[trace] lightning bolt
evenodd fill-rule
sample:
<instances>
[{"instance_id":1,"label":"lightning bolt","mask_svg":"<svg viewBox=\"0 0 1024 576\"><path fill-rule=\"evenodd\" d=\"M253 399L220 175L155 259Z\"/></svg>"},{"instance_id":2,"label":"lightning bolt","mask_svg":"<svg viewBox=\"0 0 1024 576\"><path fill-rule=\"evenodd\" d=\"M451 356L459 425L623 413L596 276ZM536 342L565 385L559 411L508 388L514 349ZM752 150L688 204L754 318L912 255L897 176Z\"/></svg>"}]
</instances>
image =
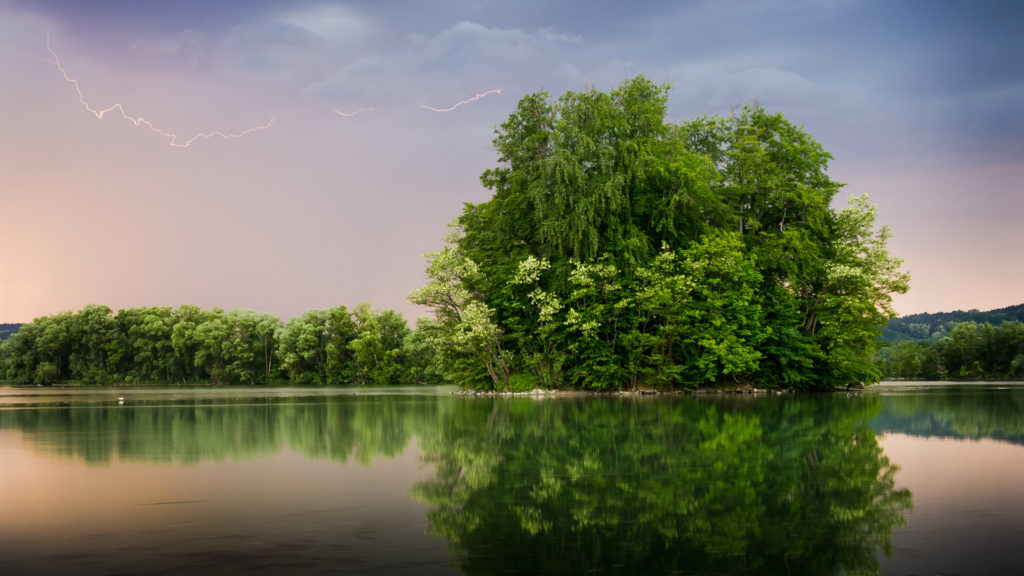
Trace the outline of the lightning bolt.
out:
<instances>
[{"instance_id":1,"label":"lightning bolt","mask_svg":"<svg viewBox=\"0 0 1024 576\"><path fill-rule=\"evenodd\" d=\"M4 42L2 45L15 54L19 56L27 57L40 62L52 63L54 61L49 58L45 58L38 56L32 52L19 49L16 45Z\"/></svg>"},{"instance_id":2,"label":"lightning bolt","mask_svg":"<svg viewBox=\"0 0 1024 576\"><path fill-rule=\"evenodd\" d=\"M447 108L436 108L422 104L421 103L421 108L435 112L450 112L466 104L468 104L481 99L489 95L496 94L500 95L502 93L500 88L479 93L472 97L461 101Z\"/></svg>"},{"instance_id":3,"label":"lightning bolt","mask_svg":"<svg viewBox=\"0 0 1024 576\"><path fill-rule=\"evenodd\" d=\"M39 58L29 53L22 53L38 60L53 63L66 81L73 86L83 107L101 121L106 114L116 110L122 118L137 127L145 127L152 132L169 140L169 146L179 148L188 148L193 143L201 139L218 138L228 140L241 138L252 133L268 129L274 122L273 116L266 124L246 129L236 133L226 133L218 130L207 132L201 132L179 142L179 136L157 127L143 117L130 116L120 102L104 109L98 109L91 106L86 100L78 81L70 76L61 63L58 54L52 49L49 32L46 36L46 47L53 59L45 59Z\"/></svg>"},{"instance_id":4,"label":"lightning bolt","mask_svg":"<svg viewBox=\"0 0 1024 576\"><path fill-rule=\"evenodd\" d=\"M362 107L355 110L351 112L344 112L337 109L333 110L335 114L344 117L352 117L357 115L363 112L369 112L375 109L372 107Z\"/></svg>"}]
</instances>

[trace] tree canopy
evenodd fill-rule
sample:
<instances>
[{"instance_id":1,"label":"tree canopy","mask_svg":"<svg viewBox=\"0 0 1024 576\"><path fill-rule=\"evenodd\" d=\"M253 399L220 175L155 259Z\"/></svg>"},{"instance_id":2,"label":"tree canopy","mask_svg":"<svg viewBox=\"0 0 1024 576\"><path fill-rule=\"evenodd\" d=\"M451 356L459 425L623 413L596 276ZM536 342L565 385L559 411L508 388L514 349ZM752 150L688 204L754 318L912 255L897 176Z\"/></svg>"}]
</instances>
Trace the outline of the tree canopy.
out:
<instances>
[{"instance_id":1,"label":"tree canopy","mask_svg":"<svg viewBox=\"0 0 1024 576\"><path fill-rule=\"evenodd\" d=\"M878 362L885 376L891 378L936 380L940 379L1019 379L1024 377L1024 322L1009 321L997 326L987 323L968 321L955 323L938 340L905 340L883 347L878 353Z\"/></svg>"},{"instance_id":2,"label":"tree canopy","mask_svg":"<svg viewBox=\"0 0 1024 576\"><path fill-rule=\"evenodd\" d=\"M392 310L374 311L365 302L351 311L344 306L309 311L285 324L274 315L245 309L225 310L202 310L196 306L131 308L113 313L108 306L90 305L75 313L67 312L35 319L0 344L0 378L23 384L47 384L69 382L90 384L153 383L181 384L203 382L258 385L280 382L299 384L414 384L439 380L428 368L431 352L422 336L411 330L402 316Z\"/></svg>"},{"instance_id":3,"label":"tree canopy","mask_svg":"<svg viewBox=\"0 0 1024 576\"><path fill-rule=\"evenodd\" d=\"M444 249L427 255L429 284L410 295L413 302L432 308L435 316L423 325L425 337L434 345L441 370L464 387L491 389L558 388L686 388L735 382L794 388L833 387L876 381L881 373L872 361L880 326L894 315L890 295L907 291L909 279L886 249L889 230L875 228L875 210L865 197L852 198L842 211L831 208L840 186L826 175L831 155L800 127L757 106L747 106L726 117L702 117L675 125L665 120L669 88L639 76L610 91L567 92L555 101L543 92L525 96L494 137L499 164L481 175L481 183L494 193L489 201L465 206Z\"/></svg>"}]
</instances>

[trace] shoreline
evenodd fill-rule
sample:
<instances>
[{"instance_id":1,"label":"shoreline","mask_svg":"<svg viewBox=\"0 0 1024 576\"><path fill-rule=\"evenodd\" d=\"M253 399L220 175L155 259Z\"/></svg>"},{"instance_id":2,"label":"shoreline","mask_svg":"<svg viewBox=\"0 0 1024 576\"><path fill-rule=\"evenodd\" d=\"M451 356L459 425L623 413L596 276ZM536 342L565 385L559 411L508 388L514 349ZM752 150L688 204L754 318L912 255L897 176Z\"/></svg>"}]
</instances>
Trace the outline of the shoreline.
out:
<instances>
[{"instance_id":1,"label":"shoreline","mask_svg":"<svg viewBox=\"0 0 1024 576\"><path fill-rule=\"evenodd\" d=\"M735 386L718 388L698 388L690 390L666 390L646 389L624 390L557 390L535 389L521 392L488 390L454 390L451 395L497 397L501 396L516 397L643 397L670 396L709 396L732 395L771 396L781 396L797 392L797 390L761 388L750 386ZM846 389L836 389L836 391L850 391ZM862 390L865 388L858 388L854 390Z\"/></svg>"}]
</instances>

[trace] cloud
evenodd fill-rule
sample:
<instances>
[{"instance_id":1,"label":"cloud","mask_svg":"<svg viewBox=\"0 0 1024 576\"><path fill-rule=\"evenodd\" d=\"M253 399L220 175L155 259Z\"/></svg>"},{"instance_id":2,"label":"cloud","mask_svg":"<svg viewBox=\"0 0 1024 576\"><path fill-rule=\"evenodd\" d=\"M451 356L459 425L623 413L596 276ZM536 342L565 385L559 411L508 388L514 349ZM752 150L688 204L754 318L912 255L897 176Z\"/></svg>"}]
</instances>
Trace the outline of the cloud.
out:
<instances>
[{"instance_id":1,"label":"cloud","mask_svg":"<svg viewBox=\"0 0 1024 576\"><path fill-rule=\"evenodd\" d=\"M685 110L689 113L721 113L729 110L732 106L745 104L757 99L770 108L817 107L823 102L835 102L841 95L826 86L824 82L812 80L803 74L786 66L786 61L779 61L777 66L727 60L701 61L686 61L663 66L647 64L637 59L628 60L614 58L599 67L584 71L574 66L564 66L561 75L580 85L593 85L600 89L608 89L638 74L645 75L654 81L671 84L670 104L673 108Z\"/></svg>"},{"instance_id":2,"label":"cloud","mask_svg":"<svg viewBox=\"0 0 1024 576\"><path fill-rule=\"evenodd\" d=\"M679 79L679 89L680 95L691 101L695 100L715 110L751 102L756 99L775 107L789 106L795 104L809 104L821 100L821 90L812 82L800 74L791 70L775 67L753 67L734 70L725 70L703 67L691 67L683 70Z\"/></svg>"},{"instance_id":3,"label":"cloud","mask_svg":"<svg viewBox=\"0 0 1024 576\"><path fill-rule=\"evenodd\" d=\"M161 57L182 63L190 67L196 67L207 56L206 37L203 32L193 29L187 29L170 36L159 38L139 39L132 43L130 47L132 51L149 59L156 57Z\"/></svg>"},{"instance_id":4,"label":"cloud","mask_svg":"<svg viewBox=\"0 0 1024 576\"><path fill-rule=\"evenodd\" d=\"M526 32L520 29L489 28L475 23L462 21L429 40L418 42L417 60L421 63L459 71L471 70L482 66L486 67L519 64L540 58L550 49L559 45L582 42L582 38L557 33L545 27L532 32Z\"/></svg>"},{"instance_id":5,"label":"cloud","mask_svg":"<svg viewBox=\"0 0 1024 576\"><path fill-rule=\"evenodd\" d=\"M323 39L304 27L280 22L267 22L255 24L245 24L234 27L225 37L222 43L226 50L233 56L232 62L253 70L273 70L291 67L318 50L323 46Z\"/></svg>"},{"instance_id":6,"label":"cloud","mask_svg":"<svg viewBox=\"0 0 1024 576\"><path fill-rule=\"evenodd\" d=\"M315 5L305 7L282 14L278 18L281 23L307 30L323 39L349 41L367 38L377 31L377 27L369 21L345 6L333 5Z\"/></svg>"},{"instance_id":7,"label":"cloud","mask_svg":"<svg viewBox=\"0 0 1024 576\"><path fill-rule=\"evenodd\" d=\"M535 76L556 68L550 60L564 47L581 44L583 38L559 33L547 28L533 30L492 28L471 22L463 21L431 37L414 34L407 37L402 50L391 54L368 54L337 70L321 81L310 84L306 90L307 95L332 100L355 101L408 100L408 92L413 89L417 97L451 98L475 90L497 88L496 83L513 84L528 71Z\"/></svg>"}]
</instances>

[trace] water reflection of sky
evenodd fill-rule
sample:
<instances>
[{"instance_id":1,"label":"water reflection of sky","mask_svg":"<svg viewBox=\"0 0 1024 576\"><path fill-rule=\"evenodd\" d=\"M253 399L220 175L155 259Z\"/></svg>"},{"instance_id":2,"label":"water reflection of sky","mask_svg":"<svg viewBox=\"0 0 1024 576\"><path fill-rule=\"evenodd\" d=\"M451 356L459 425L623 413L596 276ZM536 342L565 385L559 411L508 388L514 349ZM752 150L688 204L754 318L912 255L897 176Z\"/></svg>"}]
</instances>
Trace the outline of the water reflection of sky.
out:
<instances>
[{"instance_id":1,"label":"water reflection of sky","mask_svg":"<svg viewBox=\"0 0 1024 576\"><path fill-rule=\"evenodd\" d=\"M0 429L0 511L0 574L85 574L112 570L130 573L298 573L327 566L343 567L356 573L404 573L447 574L458 573L450 564L444 540L426 535L426 505L409 498L411 484L430 476L430 468L423 466L414 440L398 458L377 460L373 467L311 459L286 449L270 457L252 460L187 464L113 460L102 467L37 451L20 432Z\"/></svg>"},{"instance_id":2,"label":"water reflection of sky","mask_svg":"<svg viewBox=\"0 0 1024 576\"><path fill-rule=\"evenodd\" d=\"M914 506L906 527L895 531L892 538L895 552L892 558L881 558L883 574L1018 574L1021 569L1022 545L1024 541L1024 447L990 439L966 440L943 438L927 438L896 433L880 436L880 444L891 461L901 468L896 477L898 486L910 488L913 493Z\"/></svg>"},{"instance_id":3,"label":"water reflection of sky","mask_svg":"<svg viewBox=\"0 0 1024 576\"><path fill-rule=\"evenodd\" d=\"M523 568L522 554L564 561L573 550L578 556L563 567L609 566L586 555L624 545L649 553L650 566L692 567L704 544L706 565L730 574L728 558L711 548L736 545L771 566L771 553L807 529L823 535L804 559L802 574L835 573L813 560L841 548L834 544L863 533L858 519L875 516L880 542L892 531L893 559L880 554L881 574L1015 574L1020 542L1024 542L1024 386L928 386L884 386L876 393L774 397L619 399L452 398L446 390L385 391L341 389L0 390L0 574L130 572L300 572L340 566L357 573L484 573L502 562ZM508 519L525 510L537 515L540 535L514 531ZM900 468L893 485L868 481L891 462ZM912 493L913 511L900 506L902 487ZM584 511L590 528L565 520ZM568 547L584 533L599 543ZM564 488L541 498L540 486ZM780 541L766 537L773 532L787 532ZM786 557L788 571L801 557ZM793 514L777 516L780 503ZM678 524L678 535L662 533Z\"/></svg>"}]
</instances>

